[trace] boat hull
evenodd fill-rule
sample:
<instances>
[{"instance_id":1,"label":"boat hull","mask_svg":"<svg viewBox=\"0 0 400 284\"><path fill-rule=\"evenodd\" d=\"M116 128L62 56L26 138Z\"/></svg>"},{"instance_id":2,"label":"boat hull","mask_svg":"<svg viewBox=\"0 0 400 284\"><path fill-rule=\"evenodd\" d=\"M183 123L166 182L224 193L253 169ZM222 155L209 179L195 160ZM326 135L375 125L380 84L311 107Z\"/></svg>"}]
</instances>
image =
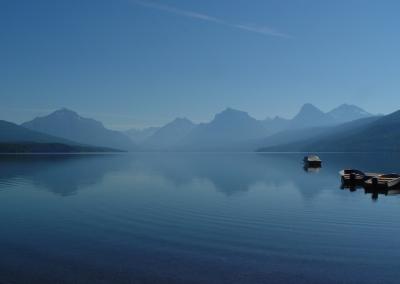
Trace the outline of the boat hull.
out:
<instances>
[{"instance_id":1,"label":"boat hull","mask_svg":"<svg viewBox=\"0 0 400 284\"><path fill-rule=\"evenodd\" d=\"M382 189L384 190L389 189L396 188L400 187L400 177L388 177L384 175L379 176L375 177L369 179L364 182L364 187L370 189Z\"/></svg>"},{"instance_id":2,"label":"boat hull","mask_svg":"<svg viewBox=\"0 0 400 284\"><path fill-rule=\"evenodd\" d=\"M322 166L322 162L320 161L305 161L306 166L309 167L320 167Z\"/></svg>"}]
</instances>

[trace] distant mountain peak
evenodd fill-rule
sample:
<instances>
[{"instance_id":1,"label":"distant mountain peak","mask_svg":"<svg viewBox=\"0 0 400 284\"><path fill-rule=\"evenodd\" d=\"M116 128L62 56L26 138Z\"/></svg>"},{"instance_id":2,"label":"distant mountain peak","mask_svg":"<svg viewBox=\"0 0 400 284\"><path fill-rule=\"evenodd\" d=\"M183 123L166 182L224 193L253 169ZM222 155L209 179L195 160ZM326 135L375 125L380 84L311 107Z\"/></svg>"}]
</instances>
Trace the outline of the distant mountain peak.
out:
<instances>
[{"instance_id":1,"label":"distant mountain peak","mask_svg":"<svg viewBox=\"0 0 400 284\"><path fill-rule=\"evenodd\" d=\"M312 104L311 103L308 103L304 104L301 108L299 112L299 114L306 112L311 113L309 112L322 113L323 115L323 112L318 108Z\"/></svg>"},{"instance_id":2,"label":"distant mountain peak","mask_svg":"<svg viewBox=\"0 0 400 284\"><path fill-rule=\"evenodd\" d=\"M74 115L78 116L77 112L74 111L70 109L64 107L62 108L61 108L53 112L52 114L67 114Z\"/></svg>"},{"instance_id":3,"label":"distant mountain peak","mask_svg":"<svg viewBox=\"0 0 400 284\"><path fill-rule=\"evenodd\" d=\"M309 103L307 103L302 106L298 114L290 121L290 125L289 128L302 128L314 126L317 126L333 124L333 119L318 108L313 105Z\"/></svg>"},{"instance_id":4,"label":"distant mountain peak","mask_svg":"<svg viewBox=\"0 0 400 284\"><path fill-rule=\"evenodd\" d=\"M294 120L313 119L320 117L322 118L325 114L324 112L323 112L318 108L312 104L311 103L307 103L303 105L298 113L293 119Z\"/></svg>"},{"instance_id":5,"label":"distant mountain peak","mask_svg":"<svg viewBox=\"0 0 400 284\"><path fill-rule=\"evenodd\" d=\"M218 114L235 114L240 113L244 114L243 113L247 114L247 112L236 109L229 107L226 108Z\"/></svg>"},{"instance_id":6,"label":"distant mountain peak","mask_svg":"<svg viewBox=\"0 0 400 284\"><path fill-rule=\"evenodd\" d=\"M269 134L262 122L252 117L246 112L228 107L215 115L213 120L209 122L200 124L195 128L185 137L181 140L178 147L182 147L185 149L196 149L207 150L219 148L220 149L227 149L228 145L232 145L246 141L263 137Z\"/></svg>"},{"instance_id":7,"label":"distant mountain peak","mask_svg":"<svg viewBox=\"0 0 400 284\"><path fill-rule=\"evenodd\" d=\"M196 127L196 124L186 118L179 118L179 117L163 126L158 129L144 141L148 146L158 149L163 149L175 145L193 129Z\"/></svg>"},{"instance_id":8,"label":"distant mountain peak","mask_svg":"<svg viewBox=\"0 0 400 284\"><path fill-rule=\"evenodd\" d=\"M368 112L361 108L355 105L349 104L342 104L340 105L329 112L333 112L339 110L356 111L361 112L359 113L364 113L369 114Z\"/></svg>"},{"instance_id":9,"label":"distant mountain peak","mask_svg":"<svg viewBox=\"0 0 400 284\"><path fill-rule=\"evenodd\" d=\"M95 125L98 127L105 128L102 122L96 120L91 118L82 117L76 112L70 109L64 107L64 108L59 109L43 117L39 117L33 120L33 121L50 119L53 120L65 123L74 121L77 123L80 121L84 121L91 124Z\"/></svg>"},{"instance_id":10,"label":"distant mountain peak","mask_svg":"<svg viewBox=\"0 0 400 284\"><path fill-rule=\"evenodd\" d=\"M38 117L21 125L32 130L67 139L83 144L100 146L126 150L135 148L132 142L126 135L119 132L106 129L102 123L94 119L81 117L78 113L66 108L61 108L45 116Z\"/></svg>"},{"instance_id":11,"label":"distant mountain peak","mask_svg":"<svg viewBox=\"0 0 400 284\"><path fill-rule=\"evenodd\" d=\"M63 107L59 109L54 111L55 112L67 112L76 113L76 112L66 107Z\"/></svg>"},{"instance_id":12,"label":"distant mountain peak","mask_svg":"<svg viewBox=\"0 0 400 284\"><path fill-rule=\"evenodd\" d=\"M238 119L254 119L246 112L228 107L229 108L227 108L221 112L215 115L214 120L215 121L223 120Z\"/></svg>"},{"instance_id":13,"label":"distant mountain peak","mask_svg":"<svg viewBox=\"0 0 400 284\"><path fill-rule=\"evenodd\" d=\"M340 105L336 108L342 108L353 107L360 108L356 106L351 104L344 103Z\"/></svg>"},{"instance_id":14,"label":"distant mountain peak","mask_svg":"<svg viewBox=\"0 0 400 284\"><path fill-rule=\"evenodd\" d=\"M368 117L372 116L372 114L359 107L355 105L347 104L343 104L331 110L328 114L329 115L339 122L351 121L354 120Z\"/></svg>"},{"instance_id":15,"label":"distant mountain peak","mask_svg":"<svg viewBox=\"0 0 400 284\"><path fill-rule=\"evenodd\" d=\"M177 124L175 123L184 124L189 124L193 125L194 123L192 121L185 117L178 117L174 119L171 123Z\"/></svg>"},{"instance_id":16,"label":"distant mountain peak","mask_svg":"<svg viewBox=\"0 0 400 284\"><path fill-rule=\"evenodd\" d=\"M239 110L238 110L231 107L226 107L222 112L222 113L225 112L227 113L232 112L244 112Z\"/></svg>"},{"instance_id":17,"label":"distant mountain peak","mask_svg":"<svg viewBox=\"0 0 400 284\"><path fill-rule=\"evenodd\" d=\"M164 126L159 129L159 131L164 131L164 129L179 128L191 128L197 125L190 120L184 117L177 117L172 121L168 123Z\"/></svg>"}]
</instances>

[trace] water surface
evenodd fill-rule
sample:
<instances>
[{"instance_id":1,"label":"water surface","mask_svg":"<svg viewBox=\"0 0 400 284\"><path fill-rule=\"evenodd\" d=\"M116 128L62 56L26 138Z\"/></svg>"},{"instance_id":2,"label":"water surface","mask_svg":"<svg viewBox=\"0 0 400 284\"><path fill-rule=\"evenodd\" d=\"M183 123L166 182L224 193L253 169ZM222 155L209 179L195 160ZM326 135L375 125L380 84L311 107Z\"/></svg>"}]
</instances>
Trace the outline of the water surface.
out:
<instances>
[{"instance_id":1,"label":"water surface","mask_svg":"<svg viewBox=\"0 0 400 284\"><path fill-rule=\"evenodd\" d=\"M346 167L375 171L400 172L398 156L390 154L323 154L324 167L317 172L304 169L301 162L302 154L145 153L140 154L94 155L42 155L0 156L0 283L398 283L400 272L398 261L400 257L400 227L398 222L400 199L398 195L371 195L360 189L353 192L340 188L339 170Z\"/></svg>"}]
</instances>

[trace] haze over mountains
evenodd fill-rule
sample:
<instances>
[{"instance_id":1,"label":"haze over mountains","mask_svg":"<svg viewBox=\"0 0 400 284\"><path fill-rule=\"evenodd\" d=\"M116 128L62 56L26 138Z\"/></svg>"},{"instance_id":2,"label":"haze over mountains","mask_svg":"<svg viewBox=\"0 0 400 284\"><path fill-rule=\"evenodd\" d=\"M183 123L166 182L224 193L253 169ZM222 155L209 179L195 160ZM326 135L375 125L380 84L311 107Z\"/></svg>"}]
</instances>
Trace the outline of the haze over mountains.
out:
<instances>
[{"instance_id":1,"label":"haze over mountains","mask_svg":"<svg viewBox=\"0 0 400 284\"><path fill-rule=\"evenodd\" d=\"M149 128L139 129L130 129L124 132L132 141L138 144L143 142L149 138L151 136L157 131L161 128L159 127L147 127Z\"/></svg>"},{"instance_id":2,"label":"haze over mountains","mask_svg":"<svg viewBox=\"0 0 400 284\"><path fill-rule=\"evenodd\" d=\"M164 150L179 144L182 139L183 139L196 128L196 124L195 124L186 118L178 118L173 121L160 128L151 136L145 140L145 145L150 148L155 149Z\"/></svg>"},{"instance_id":3,"label":"haze over mountains","mask_svg":"<svg viewBox=\"0 0 400 284\"><path fill-rule=\"evenodd\" d=\"M114 151L110 149L79 144L73 141L30 130L24 127L5 121L0 121L0 153L11 153L22 152L26 153L47 152L95 152Z\"/></svg>"},{"instance_id":4,"label":"haze over mountains","mask_svg":"<svg viewBox=\"0 0 400 284\"><path fill-rule=\"evenodd\" d=\"M182 147L183 149L196 150L213 150L226 147L233 143L237 143L241 141L253 139L267 136L269 133L268 129L264 126L262 122L255 119L250 116L245 112L228 108L227 109L215 115L214 119L208 123L204 123L200 124L189 133L177 144L177 148Z\"/></svg>"},{"instance_id":5,"label":"haze over mountains","mask_svg":"<svg viewBox=\"0 0 400 284\"><path fill-rule=\"evenodd\" d=\"M104 147L108 147L123 150L134 150L135 144L125 135L117 131L106 129L101 122L88 118L83 118L75 112L64 108L45 116L36 118L30 121L23 123L22 126L29 129L54 136L63 138L83 144Z\"/></svg>"},{"instance_id":6,"label":"haze over mountains","mask_svg":"<svg viewBox=\"0 0 400 284\"><path fill-rule=\"evenodd\" d=\"M323 152L327 151L336 152L400 152L400 111L393 112L395 113L380 117L372 117L354 121L338 126L332 131L316 135L300 141L288 143L277 144L269 147L261 148L260 151L276 151Z\"/></svg>"},{"instance_id":7,"label":"haze over mountains","mask_svg":"<svg viewBox=\"0 0 400 284\"><path fill-rule=\"evenodd\" d=\"M358 107L344 104L328 112L323 112L311 104L305 104L292 119L276 117L272 119L258 120L252 117L246 112L229 108L217 114L210 122L197 124L186 118L178 118L161 127L154 127L143 129L133 129L123 132L106 129L102 123L92 119L83 117L73 111L66 109L60 109L46 116L36 118L24 123L20 126L6 122L0 123L0 143L24 142L45 143L60 143L65 145L86 146L92 146L130 151L252 151L259 149L266 151L345 151L349 149L354 150L350 142L358 141L366 150L372 147L370 130L380 134L383 139L394 140L397 136L386 132L400 124L399 114L394 114L384 117L374 116ZM394 149L396 144L389 142L381 149Z\"/></svg>"},{"instance_id":8,"label":"haze over mountains","mask_svg":"<svg viewBox=\"0 0 400 284\"><path fill-rule=\"evenodd\" d=\"M286 119L278 117L272 119L258 120L252 117L247 113L242 111L229 108L215 115L214 119L207 123L195 124L186 119L183 127L178 119L163 127L156 129L154 133L141 141L141 145L153 150L196 151L216 151L233 150L250 151L263 146L267 139L279 133L286 132L286 137L301 138L301 132L294 134L296 130L321 127L330 127L344 122L372 116L372 115L356 106L348 105L344 104L326 113L323 112L311 104L305 104L295 116L291 119ZM308 132L312 135L316 130ZM292 141L289 139L284 142Z\"/></svg>"},{"instance_id":9,"label":"haze over mountains","mask_svg":"<svg viewBox=\"0 0 400 284\"><path fill-rule=\"evenodd\" d=\"M285 119L278 117L273 119L267 118L264 122L267 128L276 133L284 130L293 129L297 129L321 126L326 126L338 124L346 122L371 116L371 114L358 107L353 105L343 104L337 107L326 113L325 113L313 105L308 103L303 105L299 112L291 119Z\"/></svg>"},{"instance_id":10,"label":"haze over mountains","mask_svg":"<svg viewBox=\"0 0 400 284\"><path fill-rule=\"evenodd\" d=\"M331 117L335 122L336 123L342 123L359 119L369 117L372 115L361 108L354 105L344 104L343 104L335 108L326 114Z\"/></svg>"}]
</instances>

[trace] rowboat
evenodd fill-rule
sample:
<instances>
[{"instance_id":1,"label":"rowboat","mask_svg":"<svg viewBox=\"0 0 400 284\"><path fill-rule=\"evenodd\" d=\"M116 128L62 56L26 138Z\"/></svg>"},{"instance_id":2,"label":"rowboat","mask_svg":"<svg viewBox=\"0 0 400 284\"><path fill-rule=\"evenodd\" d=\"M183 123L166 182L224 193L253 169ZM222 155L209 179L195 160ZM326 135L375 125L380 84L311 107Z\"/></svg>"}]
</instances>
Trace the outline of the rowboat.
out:
<instances>
[{"instance_id":1,"label":"rowboat","mask_svg":"<svg viewBox=\"0 0 400 284\"><path fill-rule=\"evenodd\" d=\"M354 169L346 169L339 172L342 180L342 184L341 188L343 189L347 188L351 191L356 191L357 188L363 187L366 194L372 194L372 199L377 200L379 195L393 195L400 194L400 174L394 174L372 173L367 173Z\"/></svg>"},{"instance_id":2,"label":"rowboat","mask_svg":"<svg viewBox=\"0 0 400 284\"><path fill-rule=\"evenodd\" d=\"M398 174L380 174L382 175L375 176L368 179L364 181L364 188L383 189L388 189L395 188L399 186L400 186L400 175Z\"/></svg>"},{"instance_id":3,"label":"rowboat","mask_svg":"<svg viewBox=\"0 0 400 284\"><path fill-rule=\"evenodd\" d=\"M306 166L311 167L321 167L322 162L320 158L316 155L309 155L305 157L304 156L303 160Z\"/></svg>"},{"instance_id":4,"label":"rowboat","mask_svg":"<svg viewBox=\"0 0 400 284\"><path fill-rule=\"evenodd\" d=\"M344 169L339 172L339 174L341 177L342 178L342 182L347 183L361 183L365 180L372 177L372 174L368 174L363 172L359 170L353 169Z\"/></svg>"}]
</instances>

